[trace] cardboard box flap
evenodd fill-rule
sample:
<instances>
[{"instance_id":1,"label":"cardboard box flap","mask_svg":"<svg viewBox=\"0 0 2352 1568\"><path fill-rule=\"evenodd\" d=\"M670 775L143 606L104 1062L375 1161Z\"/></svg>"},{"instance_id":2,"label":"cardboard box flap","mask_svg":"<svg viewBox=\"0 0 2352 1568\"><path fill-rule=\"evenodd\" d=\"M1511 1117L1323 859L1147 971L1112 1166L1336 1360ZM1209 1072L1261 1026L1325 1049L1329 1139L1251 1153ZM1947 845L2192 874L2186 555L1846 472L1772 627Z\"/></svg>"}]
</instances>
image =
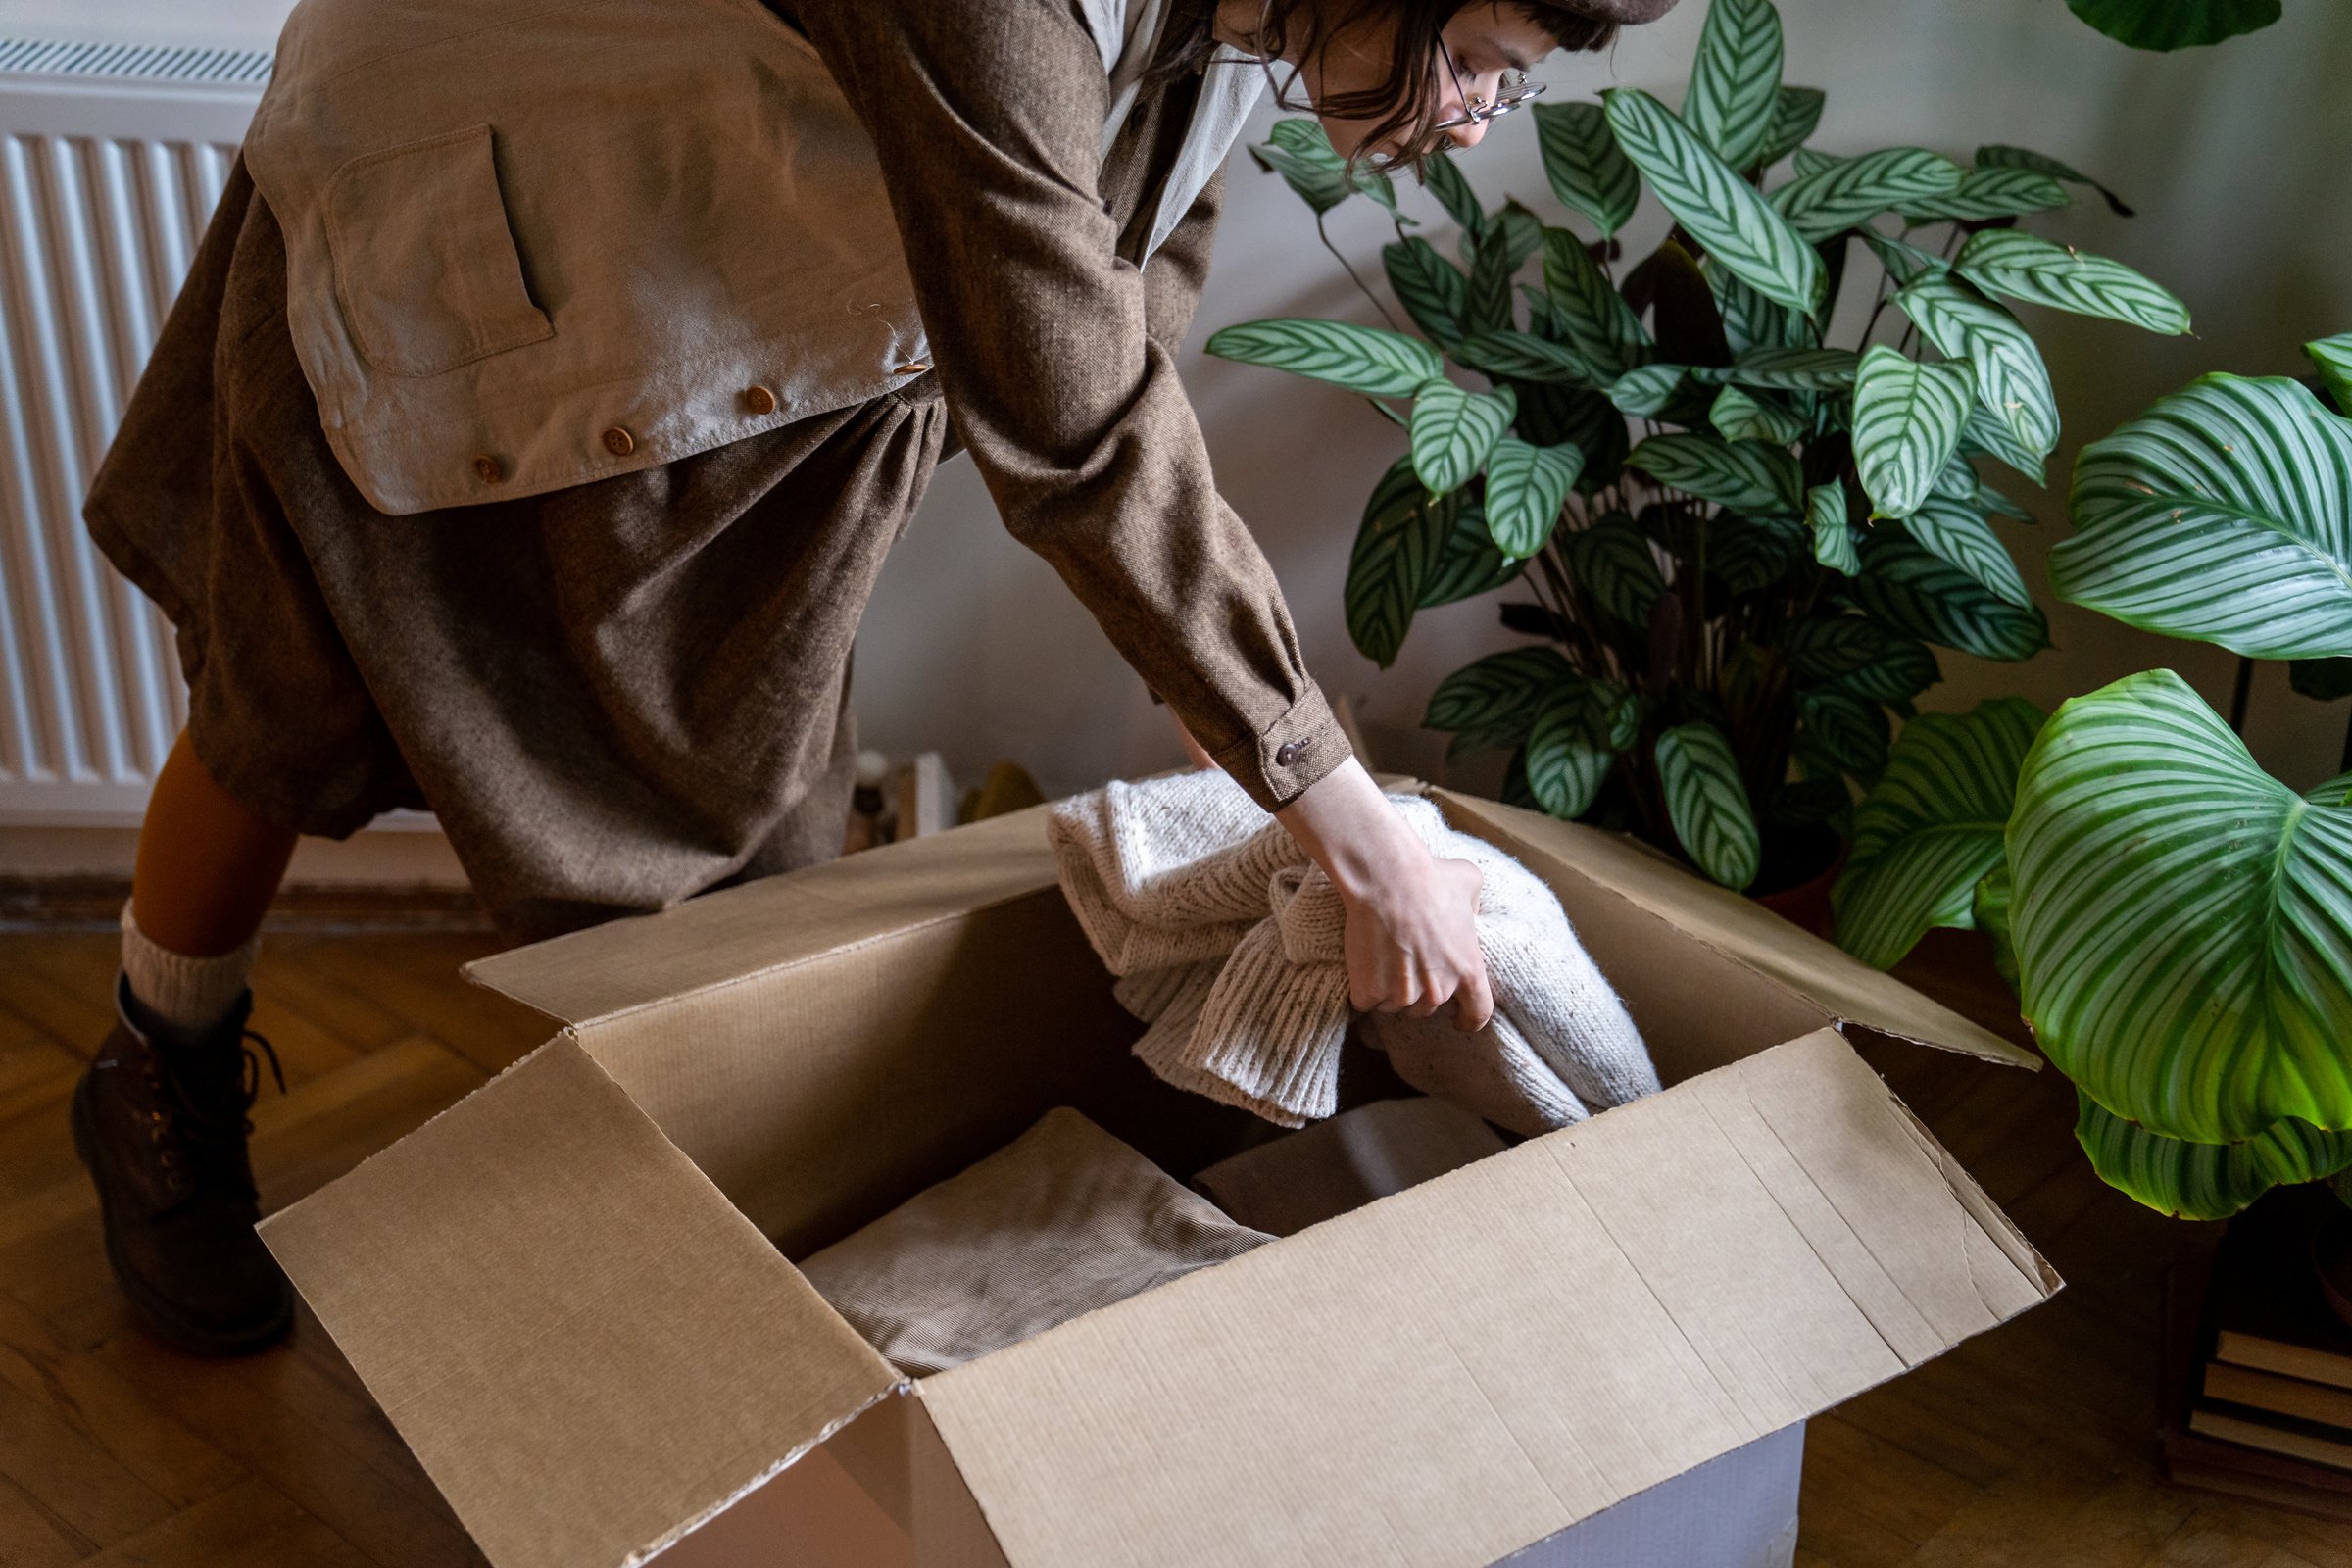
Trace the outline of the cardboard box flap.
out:
<instances>
[{"instance_id":1,"label":"cardboard box flap","mask_svg":"<svg viewBox=\"0 0 2352 1568\"><path fill-rule=\"evenodd\" d=\"M1542 851L1596 884L1608 888L1746 965L1818 1003L1839 1019L1917 1043L2008 1064L2039 1068L2039 1057L1733 891L1705 880L1622 836L1481 799L1433 789L1451 814L1472 819L1500 846L1522 856L1529 850Z\"/></svg>"},{"instance_id":2,"label":"cardboard box flap","mask_svg":"<svg viewBox=\"0 0 2352 1568\"><path fill-rule=\"evenodd\" d=\"M752 975L790 967L802 961L1053 887L1057 882L1045 829L1045 808L1036 808L941 834L883 847L779 878L764 878L690 900L661 913L608 923L477 960L465 967L466 978L574 1024L678 1000Z\"/></svg>"},{"instance_id":3,"label":"cardboard box flap","mask_svg":"<svg viewBox=\"0 0 2352 1568\"><path fill-rule=\"evenodd\" d=\"M1204 1568L1278 1563L1472 1568L1502 1557L1668 1478L1849 1397L2042 1300L2059 1283L2025 1242L1948 1162L1835 1030L1824 1029L1408 1191L921 1383L917 1390L1013 1568Z\"/></svg>"},{"instance_id":4,"label":"cardboard box flap","mask_svg":"<svg viewBox=\"0 0 2352 1568\"><path fill-rule=\"evenodd\" d=\"M612 1568L636 1562L795 1459L901 1380L569 1038L559 1038L408 1138L263 1224L261 1234L496 1568Z\"/></svg>"}]
</instances>

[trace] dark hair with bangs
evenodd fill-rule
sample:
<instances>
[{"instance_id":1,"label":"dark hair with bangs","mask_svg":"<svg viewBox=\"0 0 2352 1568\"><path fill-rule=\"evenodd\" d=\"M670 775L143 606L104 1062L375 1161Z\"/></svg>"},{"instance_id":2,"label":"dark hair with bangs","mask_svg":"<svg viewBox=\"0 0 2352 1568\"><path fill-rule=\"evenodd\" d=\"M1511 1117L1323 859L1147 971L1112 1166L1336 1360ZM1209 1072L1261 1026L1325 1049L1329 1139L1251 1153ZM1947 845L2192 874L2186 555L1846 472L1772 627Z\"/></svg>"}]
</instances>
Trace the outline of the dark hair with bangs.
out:
<instances>
[{"instance_id":1,"label":"dark hair with bangs","mask_svg":"<svg viewBox=\"0 0 2352 1568\"><path fill-rule=\"evenodd\" d=\"M1458 15L1491 0L1259 0L1259 13L1251 30L1254 51L1267 61L1315 58L1338 36L1367 22L1394 22L1395 29L1388 77L1375 87L1307 103L1277 94L1281 108L1374 122L1361 142L1368 148L1395 137L1411 149L1398 161L1416 166L1440 150L1443 138L1425 128L1433 119L1439 87L1433 67L1444 28ZM1618 25L1559 0L1492 0L1496 9L1515 11L1550 35L1559 48L1572 52L1598 51L1615 41ZM1174 28L1151 74L1155 77L1179 75L1203 66L1217 47L1211 30L1217 0L1203 0L1192 21Z\"/></svg>"}]
</instances>

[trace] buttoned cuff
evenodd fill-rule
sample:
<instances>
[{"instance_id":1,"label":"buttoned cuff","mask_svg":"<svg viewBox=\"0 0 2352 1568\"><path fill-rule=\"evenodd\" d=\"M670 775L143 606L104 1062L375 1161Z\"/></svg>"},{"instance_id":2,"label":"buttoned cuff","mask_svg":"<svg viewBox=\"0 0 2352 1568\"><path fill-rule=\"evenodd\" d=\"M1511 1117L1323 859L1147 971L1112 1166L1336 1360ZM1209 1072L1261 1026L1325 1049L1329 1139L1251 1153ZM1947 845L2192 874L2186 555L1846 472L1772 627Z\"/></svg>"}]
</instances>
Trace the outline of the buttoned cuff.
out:
<instances>
[{"instance_id":1,"label":"buttoned cuff","mask_svg":"<svg viewBox=\"0 0 2352 1568\"><path fill-rule=\"evenodd\" d=\"M1269 812L1288 804L1353 755L1349 744L1318 687L1310 683L1290 709L1263 731L1212 754L1218 764Z\"/></svg>"}]
</instances>

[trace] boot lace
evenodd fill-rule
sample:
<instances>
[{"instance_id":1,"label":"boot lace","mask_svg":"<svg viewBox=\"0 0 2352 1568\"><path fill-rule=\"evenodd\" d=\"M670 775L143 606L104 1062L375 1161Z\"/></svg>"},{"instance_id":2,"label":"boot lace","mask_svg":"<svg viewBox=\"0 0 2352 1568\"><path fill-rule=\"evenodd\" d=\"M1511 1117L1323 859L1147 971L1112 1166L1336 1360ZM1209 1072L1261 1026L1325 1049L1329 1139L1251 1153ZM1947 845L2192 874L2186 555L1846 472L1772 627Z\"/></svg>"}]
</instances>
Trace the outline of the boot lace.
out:
<instances>
[{"instance_id":1,"label":"boot lace","mask_svg":"<svg viewBox=\"0 0 2352 1568\"><path fill-rule=\"evenodd\" d=\"M233 1069L214 1070L162 1056L160 1077L175 1131L197 1172L240 1169L239 1156L252 1128L249 1112L259 1098L262 1062L266 1060L280 1095L287 1093L282 1067L270 1042L257 1030L241 1029Z\"/></svg>"}]
</instances>

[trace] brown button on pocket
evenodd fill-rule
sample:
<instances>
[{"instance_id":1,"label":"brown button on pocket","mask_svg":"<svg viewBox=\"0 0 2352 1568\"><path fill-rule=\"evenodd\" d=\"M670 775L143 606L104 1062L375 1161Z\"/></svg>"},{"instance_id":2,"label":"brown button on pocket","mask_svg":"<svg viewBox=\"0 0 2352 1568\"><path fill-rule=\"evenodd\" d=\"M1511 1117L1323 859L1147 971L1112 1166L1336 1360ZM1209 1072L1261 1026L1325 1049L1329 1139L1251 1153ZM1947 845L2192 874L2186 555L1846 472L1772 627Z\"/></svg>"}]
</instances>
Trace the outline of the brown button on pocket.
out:
<instances>
[{"instance_id":1,"label":"brown button on pocket","mask_svg":"<svg viewBox=\"0 0 2352 1568\"><path fill-rule=\"evenodd\" d=\"M337 301L359 354L376 368L400 375L426 376L555 335L552 323L529 296L494 168L492 128L486 123L367 155L340 166L328 180L322 205Z\"/></svg>"},{"instance_id":2,"label":"brown button on pocket","mask_svg":"<svg viewBox=\"0 0 2352 1568\"><path fill-rule=\"evenodd\" d=\"M616 456L625 457L633 453L635 442L629 431L622 427L614 426L603 432L602 441L607 450Z\"/></svg>"},{"instance_id":3,"label":"brown button on pocket","mask_svg":"<svg viewBox=\"0 0 2352 1568\"><path fill-rule=\"evenodd\" d=\"M1277 750L1274 760L1277 765L1286 768L1294 765L1305 755L1307 748L1306 743L1295 741L1284 745Z\"/></svg>"},{"instance_id":4,"label":"brown button on pocket","mask_svg":"<svg viewBox=\"0 0 2352 1568\"><path fill-rule=\"evenodd\" d=\"M504 478L504 472L501 466L495 458L487 455L480 455L473 458L472 466L479 479L486 483L498 483Z\"/></svg>"},{"instance_id":5,"label":"brown button on pocket","mask_svg":"<svg viewBox=\"0 0 2352 1568\"><path fill-rule=\"evenodd\" d=\"M755 385L746 390L743 396L745 405L751 414L757 416L763 416L773 413L777 406L777 400L772 390L763 385Z\"/></svg>"}]
</instances>

